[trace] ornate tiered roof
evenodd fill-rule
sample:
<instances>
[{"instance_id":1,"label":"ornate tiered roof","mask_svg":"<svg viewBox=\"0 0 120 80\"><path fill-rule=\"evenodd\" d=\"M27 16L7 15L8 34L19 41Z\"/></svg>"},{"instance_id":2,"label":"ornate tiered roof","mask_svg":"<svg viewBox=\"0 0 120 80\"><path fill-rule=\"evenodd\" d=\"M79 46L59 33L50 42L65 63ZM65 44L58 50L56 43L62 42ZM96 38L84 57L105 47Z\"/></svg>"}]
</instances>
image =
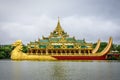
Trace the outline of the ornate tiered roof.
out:
<instances>
[{"instance_id":1,"label":"ornate tiered roof","mask_svg":"<svg viewBox=\"0 0 120 80\"><path fill-rule=\"evenodd\" d=\"M60 48L59 49L66 48L70 49L68 48L79 48L77 49L84 48L92 48L92 44L90 43L86 43L85 40L76 40L75 37L69 37L69 36L62 28L60 24L60 21L58 17L58 22L56 27L54 31L53 29L53 33L52 31L48 37L42 37L42 39L38 39L37 44L34 42L28 44L28 48L33 48L34 45L34 48L42 48L47 49L51 48L55 49L58 48L56 49Z\"/></svg>"}]
</instances>

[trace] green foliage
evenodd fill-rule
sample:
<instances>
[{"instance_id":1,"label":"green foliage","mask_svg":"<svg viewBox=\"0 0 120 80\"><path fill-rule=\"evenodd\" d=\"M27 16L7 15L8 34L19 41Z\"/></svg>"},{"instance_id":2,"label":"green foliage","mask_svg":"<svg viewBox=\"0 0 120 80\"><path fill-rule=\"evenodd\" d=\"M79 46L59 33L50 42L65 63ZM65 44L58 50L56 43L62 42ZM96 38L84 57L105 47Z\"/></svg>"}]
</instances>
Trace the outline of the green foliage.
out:
<instances>
[{"instance_id":1,"label":"green foliage","mask_svg":"<svg viewBox=\"0 0 120 80\"><path fill-rule=\"evenodd\" d=\"M0 59L9 58L10 58L10 54L12 50L12 49L11 45L1 45L0 48Z\"/></svg>"},{"instance_id":2,"label":"green foliage","mask_svg":"<svg viewBox=\"0 0 120 80\"><path fill-rule=\"evenodd\" d=\"M118 50L120 54L120 46L119 44L116 48L117 52Z\"/></svg>"},{"instance_id":3,"label":"green foliage","mask_svg":"<svg viewBox=\"0 0 120 80\"><path fill-rule=\"evenodd\" d=\"M101 52L107 45L107 43L105 42L101 42L100 48L99 48L98 52Z\"/></svg>"},{"instance_id":4,"label":"green foliage","mask_svg":"<svg viewBox=\"0 0 120 80\"><path fill-rule=\"evenodd\" d=\"M23 47L22 51L25 53L27 53L28 47L25 45L23 45Z\"/></svg>"},{"instance_id":5,"label":"green foliage","mask_svg":"<svg viewBox=\"0 0 120 80\"><path fill-rule=\"evenodd\" d=\"M119 60L114 56L109 57L111 58L107 58L107 60Z\"/></svg>"},{"instance_id":6,"label":"green foliage","mask_svg":"<svg viewBox=\"0 0 120 80\"><path fill-rule=\"evenodd\" d=\"M10 58L10 54L13 49L14 48L10 45L0 45L0 59L9 58ZM120 45L113 44L111 48L112 51L119 51L120 54ZM101 52L107 45L107 43L105 42L101 42L100 48L99 48L98 52ZM27 53L28 49L29 48L25 45L23 45L23 47L22 51L25 53ZM94 43L93 46L93 48L95 48L97 44L98 43ZM115 60L114 56L112 59L113 60L114 59Z\"/></svg>"},{"instance_id":7,"label":"green foliage","mask_svg":"<svg viewBox=\"0 0 120 80\"><path fill-rule=\"evenodd\" d=\"M99 52L101 52L107 45L107 43L105 42L101 42L100 47L98 51ZM94 43L93 46L93 48L95 48L97 44L98 43Z\"/></svg>"},{"instance_id":8,"label":"green foliage","mask_svg":"<svg viewBox=\"0 0 120 80\"><path fill-rule=\"evenodd\" d=\"M115 54L120 54L120 45L114 44L112 44L111 51L119 51L116 53L112 53ZM100 47L98 51L99 52L101 52L107 45L107 43L105 42L101 42ZM120 57L118 58L113 55L110 55L112 56L106 59L109 60L120 60ZM95 48L97 44L98 43L94 43L93 46L93 48Z\"/></svg>"},{"instance_id":9,"label":"green foliage","mask_svg":"<svg viewBox=\"0 0 120 80\"><path fill-rule=\"evenodd\" d=\"M111 50L114 51L116 51L117 45L116 44L112 44Z\"/></svg>"},{"instance_id":10,"label":"green foliage","mask_svg":"<svg viewBox=\"0 0 120 80\"><path fill-rule=\"evenodd\" d=\"M0 45L0 59L10 58L11 52L13 49L14 48L10 45ZM26 53L28 49L27 46L23 45L23 47L22 51L25 53Z\"/></svg>"},{"instance_id":11,"label":"green foliage","mask_svg":"<svg viewBox=\"0 0 120 80\"><path fill-rule=\"evenodd\" d=\"M1 59L5 58L5 54L2 50L0 53L0 59Z\"/></svg>"},{"instance_id":12,"label":"green foliage","mask_svg":"<svg viewBox=\"0 0 120 80\"><path fill-rule=\"evenodd\" d=\"M111 51L119 51L120 54L120 45L114 44L112 44ZM101 52L107 45L107 43L105 42L101 42L100 47L98 51L99 52ZM93 46L93 48L95 48L97 44L98 43L94 43Z\"/></svg>"},{"instance_id":13,"label":"green foliage","mask_svg":"<svg viewBox=\"0 0 120 80\"><path fill-rule=\"evenodd\" d=\"M98 43L94 43L92 47L95 48L97 44Z\"/></svg>"}]
</instances>

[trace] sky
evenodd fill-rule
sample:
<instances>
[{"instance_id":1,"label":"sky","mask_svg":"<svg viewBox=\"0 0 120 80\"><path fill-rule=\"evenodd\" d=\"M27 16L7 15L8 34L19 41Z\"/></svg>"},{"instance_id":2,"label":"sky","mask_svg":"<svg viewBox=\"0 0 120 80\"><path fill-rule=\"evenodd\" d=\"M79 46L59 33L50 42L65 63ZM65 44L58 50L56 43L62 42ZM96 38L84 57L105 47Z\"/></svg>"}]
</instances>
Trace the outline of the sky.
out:
<instances>
[{"instance_id":1,"label":"sky","mask_svg":"<svg viewBox=\"0 0 120 80\"><path fill-rule=\"evenodd\" d=\"M101 39L101 41L106 42L110 39L108 38L111 37L113 38L113 43L118 44L120 44L120 37L119 33L120 31L120 0L0 0L0 44L11 44L17 40L19 40L19 39L23 41L23 44L26 44L30 42L30 41L34 41L38 39L39 37L41 40L42 36L43 36L47 37L55 28L57 24L58 20L58 16L60 17L60 21L61 25L65 32L67 32L72 38L73 36L77 39L85 39L87 43L88 42L95 43L99 39Z\"/></svg>"}]
</instances>

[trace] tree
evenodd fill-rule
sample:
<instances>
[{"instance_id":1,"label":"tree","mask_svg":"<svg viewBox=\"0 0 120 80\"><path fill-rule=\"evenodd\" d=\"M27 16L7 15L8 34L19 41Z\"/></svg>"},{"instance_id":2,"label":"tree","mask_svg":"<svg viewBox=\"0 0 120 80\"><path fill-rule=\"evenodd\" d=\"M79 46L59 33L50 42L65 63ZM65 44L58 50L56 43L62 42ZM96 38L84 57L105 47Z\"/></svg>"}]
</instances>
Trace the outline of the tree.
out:
<instances>
[{"instance_id":1,"label":"tree","mask_svg":"<svg viewBox=\"0 0 120 80\"><path fill-rule=\"evenodd\" d=\"M120 54L120 46L119 44L116 48L117 52L118 50Z\"/></svg>"},{"instance_id":2,"label":"tree","mask_svg":"<svg viewBox=\"0 0 120 80\"><path fill-rule=\"evenodd\" d=\"M10 54L13 49L12 49L11 45L2 45L2 47L0 47L0 57L1 59L6 58L10 58Z\"/></svg>"},{"instance_id":3,"label":"tree","mask_svg":"<svg viewBox=\"0 0 120 80\"><path fill-rule=\"evenodd\" d=\"M114 51L116 51L117 48L117 44L112 44L111 50Z\"/></svg>"},{"instance_id":4,"label":"tree","mask_svg":"<svg viewBox=\"0 0 120 80\"><path fill-rule=\"evenodd\" d=\"M26 45L23 45L23 47L22 51L25 53L27 53L27 51L28 49Z\"/></svg>"},{"instance_id":5,"label":"tree","mask_svg":"<svg viewBox=\"0 0 120 80\"><path fill-rule=\"evenodd\" d=\"M6 55L5 54L6 58L10 58L10 56L12 49L11 47L5 47L4 51Z\"/></svg>"},{"instance_id":6,"label":"tree","mask_svg":"<svg viewBox=\"0 0 120 80\"><path fill-rule=\"evenodd\" d=\"M100 52L107 46L107 42L101 42L100 47L98 51L99 52Z\"/></svg>"},{"instance_id":7,"label":"tree","mask_svg":"<svg viewBox=\"0 0 120 80\"><path fill-rule=\"evenodd\" d=\"M5 54L4 51L1 51L0 54L0 59L1 59L5 58Z\"/></svg>"}]
</instances>

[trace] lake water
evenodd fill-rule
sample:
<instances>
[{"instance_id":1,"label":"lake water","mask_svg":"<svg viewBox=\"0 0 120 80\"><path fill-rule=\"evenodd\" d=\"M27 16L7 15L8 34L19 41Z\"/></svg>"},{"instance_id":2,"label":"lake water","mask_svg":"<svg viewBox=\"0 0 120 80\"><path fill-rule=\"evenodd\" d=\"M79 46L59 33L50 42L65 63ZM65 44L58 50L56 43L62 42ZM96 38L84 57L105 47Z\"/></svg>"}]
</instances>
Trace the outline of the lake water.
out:
<instances>
[{"instance_id":1,"label":"lake water","mask_svg":"<svg viewBox=\"0 0 120 80\"><path fill-rule=\"evenodd\" d=\"M0 80L120 80L120 62L118 61L20 61L4 60L0 60Z\"/></svg>"}]
</instances>

